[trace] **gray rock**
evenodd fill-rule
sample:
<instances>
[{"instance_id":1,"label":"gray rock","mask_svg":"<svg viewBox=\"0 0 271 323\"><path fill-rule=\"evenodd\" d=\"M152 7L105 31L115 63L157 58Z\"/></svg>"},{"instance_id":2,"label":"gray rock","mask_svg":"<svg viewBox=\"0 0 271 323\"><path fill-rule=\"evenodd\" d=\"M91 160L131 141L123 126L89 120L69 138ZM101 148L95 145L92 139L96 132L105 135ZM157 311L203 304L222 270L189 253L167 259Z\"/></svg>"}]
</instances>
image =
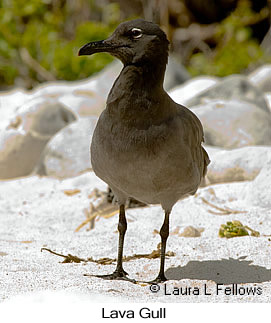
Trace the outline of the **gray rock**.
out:
<instances>
[{"instance_id":1,"label":"gray rock","mask_svg":"<svg viewBox=\"0 0 271 323\"><path fill-rule=\"evenodd\" d=\"M179 104L181 104L187 106L187 103L193 98L201 93L205 92L208 89L212 87L216 84L218 83L218 78L207 76L200 76L192 79L188 81L183 84L177 86L170 90L168 94L169 94L172 99Z\"/></svg>"},{"instance_id":2,"label":"gray rock","mask_svg":"<svg viewBox=\"0 0 271 323\"><path fill-rule=\"evenodd\" d=\"M41 98L39 100L35 100L28 102L19 109L9 116L8 125L1 131L0 142L0 179L7 179L16 177L29 175L31 173L39 159L42 151L47 143L54 134L71 122L75 120L75 116L61 104L57 103L52 100L45 100Z\"/></svg>"},{"instance_id":3,"label":"gray rock","mask_svg":"<svg viewBox=\"0 0 271 323\"><path fill-rule=\"evenodd\" d=\"M39 102L32 105L31 102L25 106L18 110L18 114L22 115L24 126L24 131L31 133L32 136L48 140L56 133L61 129L70 123L76 120L75 115L70 111L62 104L58 102L51 100L45 100L41 97Z\"/></svg>"},{"instance_id":4,"label":"gray rock","mask_svg":"<svg viewBox=\"0 0 271 323\"><path fill-rule=\"evenodd\" d=\"M60 178L66 178L78 175L90 169L91 168L90 155L90 144L92 135L97 121L97 117L86 117L80 119L58 132L48 143L44 150L40 161L34 173L44 176L50 176Z\"/></svg>"},{"instance_id":5,"label":"gray rock","mask_svg":"<svg viewBox=\"0 0 271 323\"><path fill-rule=\"evenodd\" d=\"M169 55L169 58L166 70L164 82L164 87L167 91L187 81L191 78L188 72L182 64L177 61L173 55Z\"/></svg>"},{"instance_id":6,"label":"gray rock","mask_svg":"<svg viewBox=\"0 0 271 323\"><path fill-rule=\"evenodd\" d=\"M266 160L271 160L271 146L249 146L230 150L221 150L216 152L210 157L211 161L210 165L208 167L207 178L209 184L220 183L232 182L239 181L249 181L255 179L255 178L266 164ZM207 151L209 154L209 150L207 146Z\"/></svg>"},{"instance_id":7,"label":"gray rock","mask_svg":"<svg viewBox=\"0 0 271 323\"><path fill-rule=\"evenodd\" d=\"M122 64L118 61L114 61L114 62L105 67L102 71L86 79L72 82L64 81L48 82L37 87L31 92L32 98L53 98L66 106L77 116L83 116L100 115L104 108L107 96L110 90L122 67Z\"/></svg>"},{"instance_id":8,"label":"gray rock","mask_svg":"<svg viewBox=\"0 0 271 323\"><path fill-rule=\"evenodd\" d=\"M248 79L251 83L262 91L265 92L271 92L271 65L269 64L270 65L265 65L258 68L248 75Z\"/></svg>"},{"instance_id":9,"label":"gray rock","mask_svg":"<svg viewBox=\"0 0 271 323\"><path fill-rule=\"evenodd\" d=\"M269 112L269 110L263 94L258 88L248 81L246 77L238 75L233 75L226 77L220 82L209 89L206 90L190 100L186 103L188 107L192 107L200 104L214 99L229 100L233 99L238 100L245 101L254 104L264 110Z\"/></svg>"},{"instance_id":10,"label":"gray rock","mask_svg":"<svg viewBox=\"0 0 271 323\"><path fill-rule=\"evenodd\" d=\"M259 108L253 104L245 102L233 100L229 101L217 100L204 104L200 105L191 109L199 118L203 125L205 136L205 144L213 146L224 147L229 149L247 146L262 145L271 145L271 114Z\"/></svg>"}]
</instances>

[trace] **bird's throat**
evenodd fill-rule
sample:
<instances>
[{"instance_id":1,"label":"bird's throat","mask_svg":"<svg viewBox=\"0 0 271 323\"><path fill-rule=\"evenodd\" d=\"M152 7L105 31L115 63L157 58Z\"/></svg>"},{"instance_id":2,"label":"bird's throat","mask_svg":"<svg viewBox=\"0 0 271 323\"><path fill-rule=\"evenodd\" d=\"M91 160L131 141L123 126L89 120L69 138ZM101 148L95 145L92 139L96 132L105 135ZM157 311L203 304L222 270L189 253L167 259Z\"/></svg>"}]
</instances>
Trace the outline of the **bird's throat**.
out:
<instances>
[{"instance_id":1,"label":"bird's throat","mask_svg":"<svg viewBox=\"0 0 271 323\"><path fill-rule=\"evenodd\" d=\"M120 74L116 80L114 84L108 98L110 102L113 97L114 100L125 95L132 96L135 98L139 96L145 96L151 100L152 98L157 96L157 92L161 92L163 88L164 77L165 71L165 67L161 66L160 67L149 65L142 65L130 64L125 66L124 66Z\"/></svg>"},{"instance_id":2,"label":"bird's throat","mask_svg":"<svg viewBox=\"0 0 271 323\"><path fill-rule=\"evenodd\" d=\"M119 76L115 82L108 96L106 109L111 118L133 127L140 129L145 129L149 127L151 122L159 124L164 118L167 118L166 114L171 112L169 110L163 108L167 99L167 95L163 89L164 71L160 70L160 72L147 70L142 67L132 65L128 65L123 68Z\"/></svg>"}]
</instances>

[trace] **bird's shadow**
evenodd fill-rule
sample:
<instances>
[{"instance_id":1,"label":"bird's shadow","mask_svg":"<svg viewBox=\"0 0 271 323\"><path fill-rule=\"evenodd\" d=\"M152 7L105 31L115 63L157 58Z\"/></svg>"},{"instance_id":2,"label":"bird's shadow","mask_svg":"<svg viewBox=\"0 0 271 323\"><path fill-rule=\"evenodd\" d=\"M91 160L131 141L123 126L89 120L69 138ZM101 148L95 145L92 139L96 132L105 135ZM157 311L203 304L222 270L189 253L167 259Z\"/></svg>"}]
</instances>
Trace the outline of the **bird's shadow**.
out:
<instances>
[{"instance_id":1,"label":"bird's shadow","mask_svg":"<svg viewBox=\"0 0 271 323\"><path fill-rule=\"evenodd\" d=\"M251 260L245 260L246 256L244 256L237 259L233 259L233 258L217 260L201 261L192 261L188 262L186 266L181 266L170 268L166 271L166 277L170 280L180 280L184 279L205 280L211 280L217 283L225 284L226 285L236 283L236 284L247 283L259 283L269 281L271 281L271 270L261 266L253 265Z\"/></svg>"}]
</instances>

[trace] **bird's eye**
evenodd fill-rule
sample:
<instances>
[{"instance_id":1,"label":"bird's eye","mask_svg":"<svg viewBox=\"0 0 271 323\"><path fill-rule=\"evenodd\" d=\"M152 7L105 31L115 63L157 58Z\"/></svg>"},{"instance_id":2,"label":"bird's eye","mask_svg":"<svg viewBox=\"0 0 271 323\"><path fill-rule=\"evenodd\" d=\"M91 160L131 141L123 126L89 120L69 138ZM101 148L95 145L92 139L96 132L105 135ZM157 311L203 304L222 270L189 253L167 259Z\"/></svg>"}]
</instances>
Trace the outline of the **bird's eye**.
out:
<instances>
[{"instance_id":1,"label":"bird's eye","mask_svg":"<svg viewBox=\"0 0 271 323\"><path fill-rule=\"evenodd\" d=\"M142 30L138 28L133 28L131 31L131 35L134 39L138 39L138 38L142 37Z\"/></svg>"}]
</instances>

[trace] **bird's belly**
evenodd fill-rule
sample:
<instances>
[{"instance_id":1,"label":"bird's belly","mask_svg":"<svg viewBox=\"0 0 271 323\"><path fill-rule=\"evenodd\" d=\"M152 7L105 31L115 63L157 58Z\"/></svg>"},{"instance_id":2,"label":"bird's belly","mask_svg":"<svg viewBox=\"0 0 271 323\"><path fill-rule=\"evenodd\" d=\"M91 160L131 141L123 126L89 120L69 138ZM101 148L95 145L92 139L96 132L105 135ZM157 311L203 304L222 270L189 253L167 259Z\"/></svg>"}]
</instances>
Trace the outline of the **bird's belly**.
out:
<instances>
[{"instance_id":1,"label":"bird's belly","mask_svg":"<svg viewBox=\"0 0 271 323\"><path fill-rule=\"evenodd\" d=\"M131 197L148 204L161 204L172 201L172 205L179 199L188 194L194 191L198 184L198 180L195 181L196 176L193 164L186 151L182 154L177 152L175 158L167 154L163 153L163 149L146 152L146 149L139 149L135 147L124 152L118 151L113 147L109 148L105 146L100 146L98 154L94 148L91 156L93 169L97 176L106 182L111 188L115 188L126 196Z\"/></svg>"},{"instance_id":2,"label":"bird's belly","mask_svg":"<svg viewBox=\"0 0 271 323\"><path fill-rule=\"evenodd\" d=\"M194 189L193 179L188 180L179 174L180 170L176 167L172 167L171 171L162 169L160 164L156 165L155 160L153 163L143 165L141 164L135 164L134 167L127 167L126 172L122 172L123 178L122 183L126 183L119 188L129 196L148 204L162 204L169 200L174 200L174 204L179 199L183 197L188 193L191 193Z\"/></svg>"}]
</instances>

